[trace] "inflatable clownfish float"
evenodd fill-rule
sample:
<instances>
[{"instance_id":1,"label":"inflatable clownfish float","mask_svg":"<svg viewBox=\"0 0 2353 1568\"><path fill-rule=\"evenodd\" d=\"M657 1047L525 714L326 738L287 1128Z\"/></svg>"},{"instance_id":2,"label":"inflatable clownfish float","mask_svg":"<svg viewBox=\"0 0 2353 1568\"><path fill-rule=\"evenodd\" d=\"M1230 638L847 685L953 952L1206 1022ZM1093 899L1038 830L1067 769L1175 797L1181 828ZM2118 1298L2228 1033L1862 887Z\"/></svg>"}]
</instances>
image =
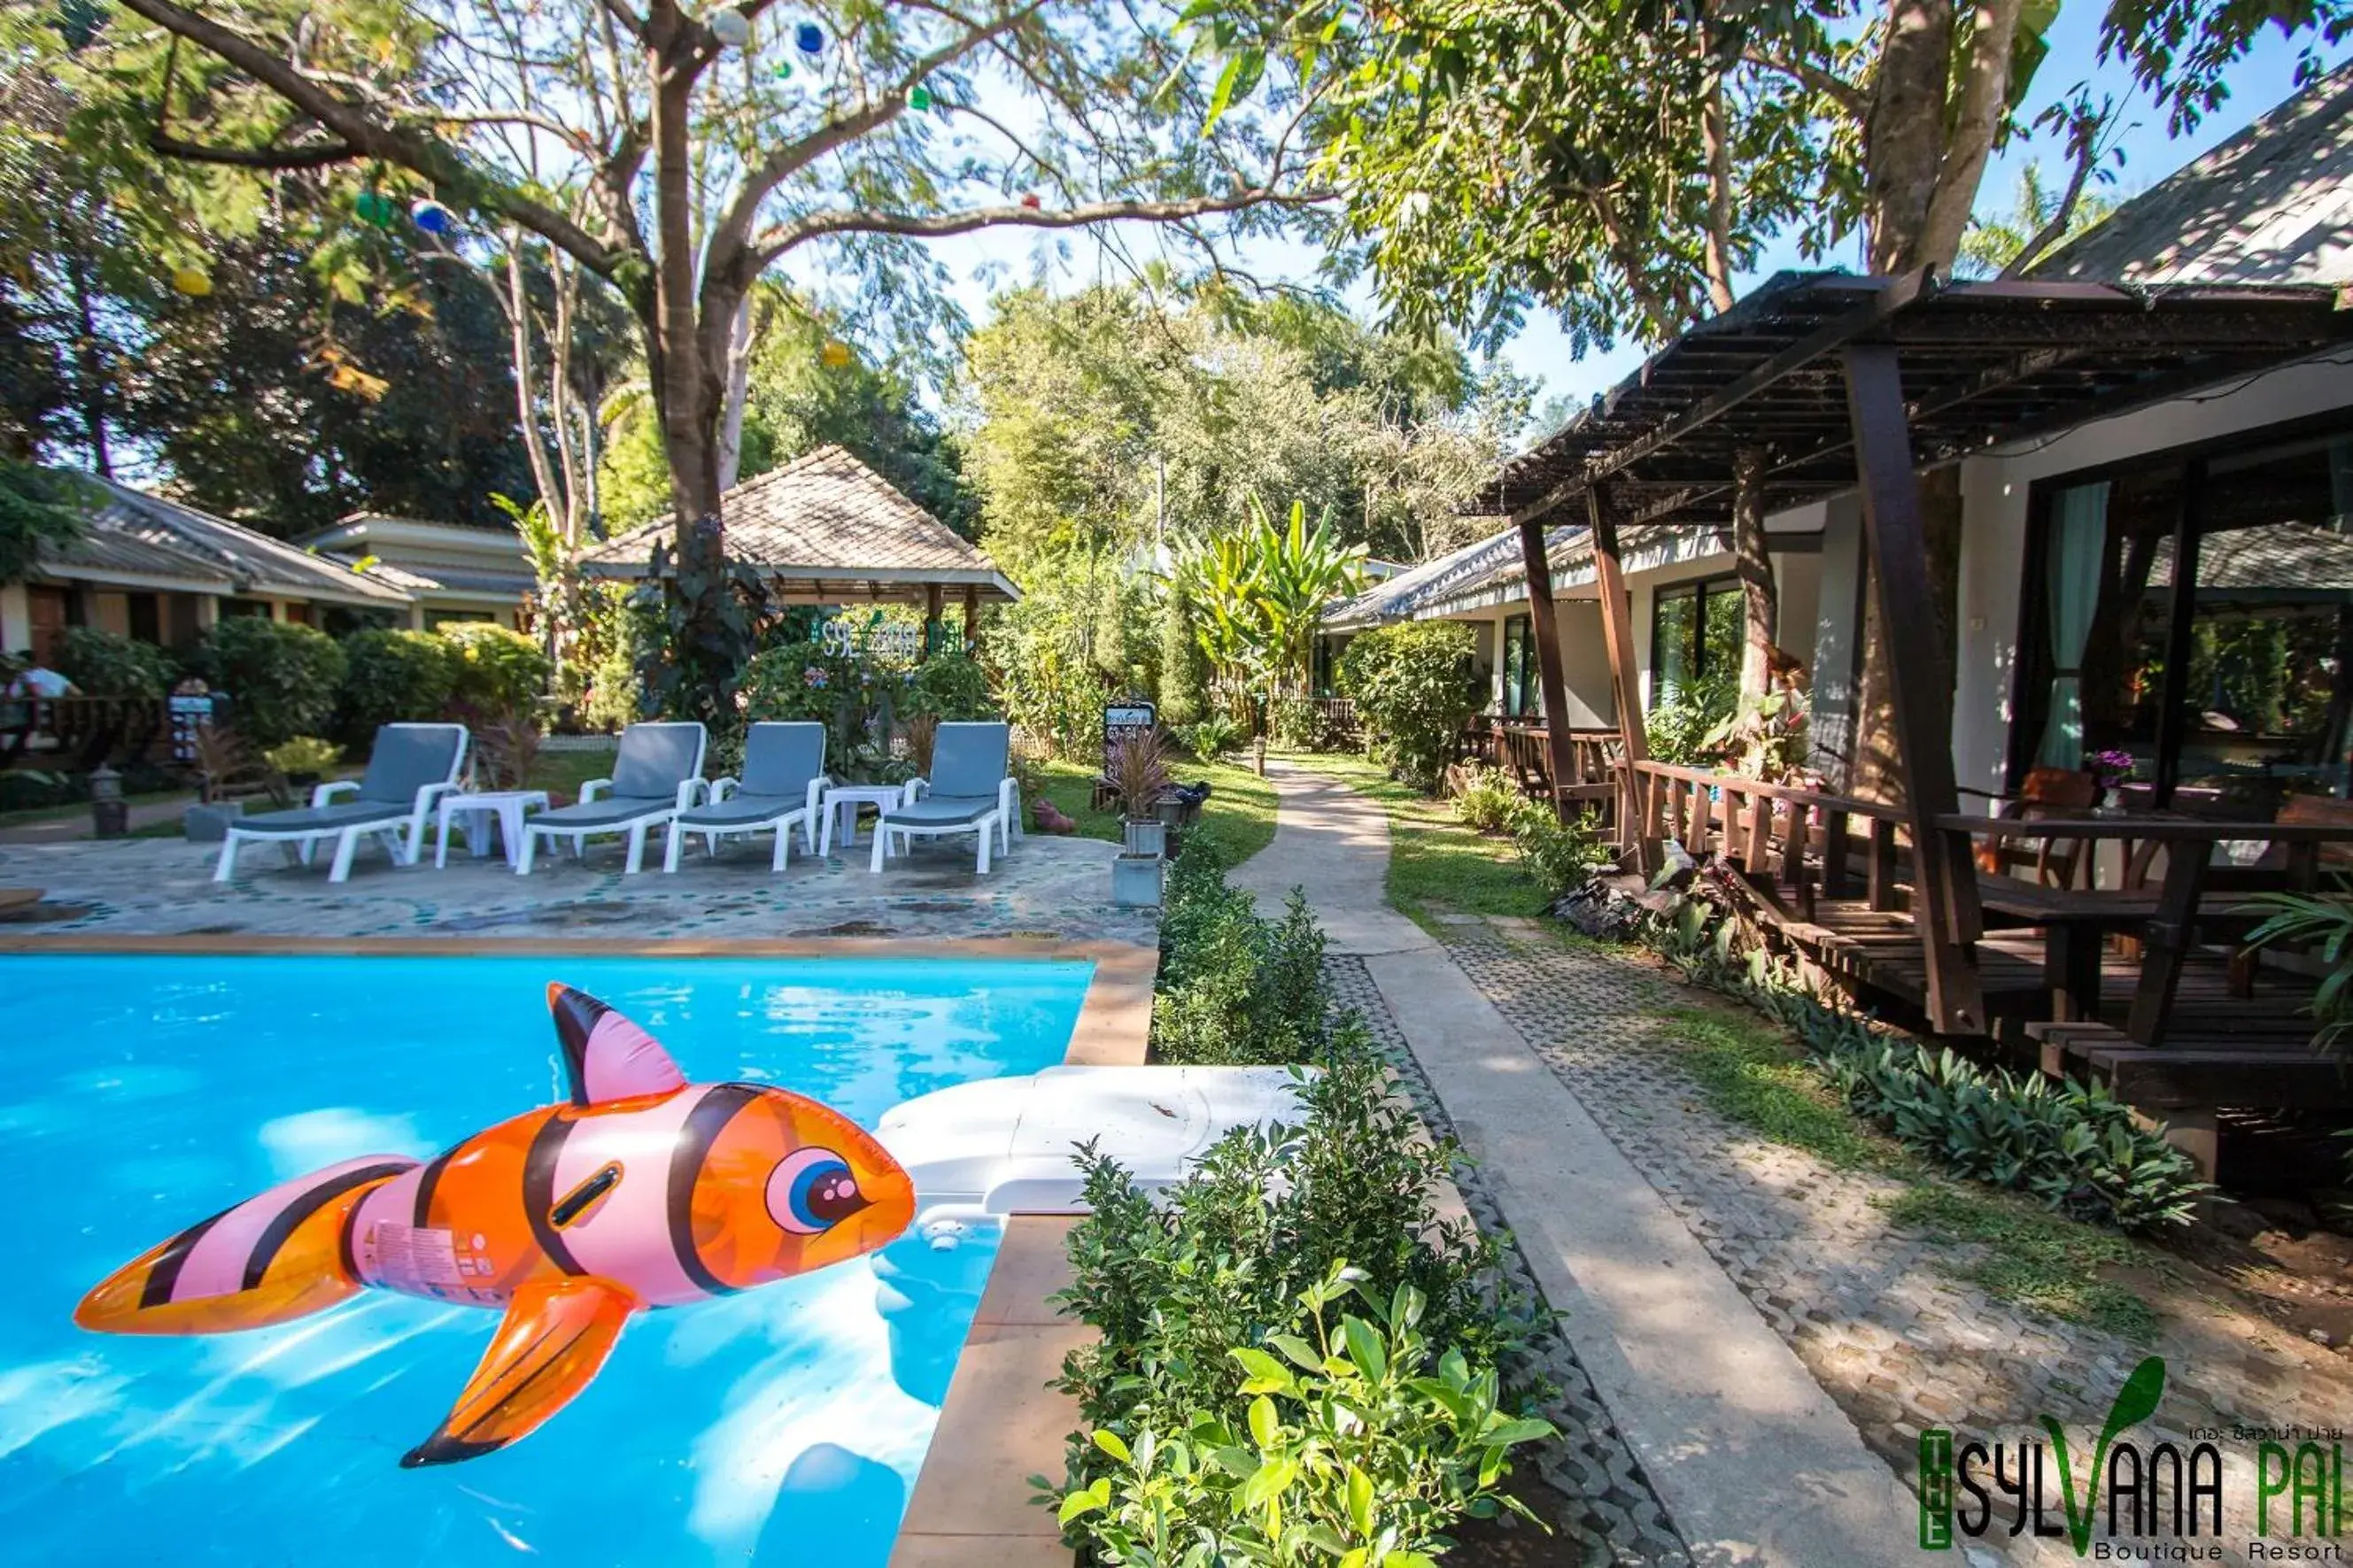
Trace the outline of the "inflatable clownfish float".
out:
<instances>
[{"instance_id":1,"label":"inflatable clownfish float","mask_svg":"<svg viewBox=\"0 0 2353 1568\"><path fill-rule=\"evenodd\" d=\"M116 1271L84 1298L74 1317L84 1329L118 1333L205 1334L268 1327L317 1312L370 1287L446 1302L501 1309L505 1316L471 1379L435 1433L402 1458L403 1468L462 1461L494 1451L534 1431L594 1379L631 1312L741 1291L868 1254L895 1239L913 1219L916 1194L908 1174L871 1137L832 1110L790 1091L740 1083L691 1085L662 1047L634 1023L584 993L552 984L548 997L568 1075L570 1099L487 1129L424 1163L400 1156L358 1157L290 1182L187 1228Z\"/></svg>"}]
</instances>

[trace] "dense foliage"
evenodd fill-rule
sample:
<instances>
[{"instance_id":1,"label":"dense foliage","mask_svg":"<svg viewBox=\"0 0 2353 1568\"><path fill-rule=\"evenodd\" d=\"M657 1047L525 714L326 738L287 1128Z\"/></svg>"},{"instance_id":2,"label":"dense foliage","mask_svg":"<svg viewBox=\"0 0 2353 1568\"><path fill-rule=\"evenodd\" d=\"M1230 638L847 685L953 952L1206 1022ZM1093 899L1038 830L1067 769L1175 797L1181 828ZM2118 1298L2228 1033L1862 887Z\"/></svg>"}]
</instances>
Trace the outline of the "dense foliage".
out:
<instances>
[{"instance_id":1,"label":"dense foliage","mask_svg":"<svg viewBox=\"0 0 2353 1568\"><path fill-rule=\"evenodd\" d=\"M1002 698L1005 716L1061 756L1083 759L1101 756L1103 707L1107 701L1155 689L1158 647L1146 584L1101 557L1068 559L1026 580L1023 600L991 613L983 634L981 656Z\"/></svg>"},{"instance_id":2,"label":"dense foliage","mask_svg":"<svg viewBox=\"0 0 2353 1568\"><path fill-rule=\"evenodd\" d=\"M1163 965L1154 1011L1151 1047L1158 1059L1176 1064L1282 1065L1321 1060L1330 1046L1330 996L1322 973L1324 936L1295 890L1282 919L1275 921L1258 916L1250 895L1227 886L1217 858L1205 840L1189 839L1169 871L1163 897L1162 936Z\"/></svg>"},{"instance_id":3,"label":"dense foliage","mask_svg":"<svg viewBox=\"0 0 2353 1568\"><path fill-rule=\"evenodd\" d=\"M1297 899L1281 924L1257 920L1247 898L1225 888L1213 857L1188 845L1173 871L1163 919L1162 999L1198 994L1239 966L1272 994L1267 1016L1195 1040L1208 1062L1320 1061L1298 1084L1303 1117L1295 1127L1237 1131L1208 1152L1186 1181L1156 1197L1142 1192L1114 1159L1089 1146L1083 1156L1089 1212L1070 1235L1073 1284L1055 1300L1101 1336L1067 1357L1060 1384L1092 1430L1071 1439L1063 1482L1037 1482L1060 1499L1059 1517L1096 1561L1111 1563L1428 1563L1457 1521L1515 1506L1499 1493L1514 1447L1552 1436L1546 1422L1520 1415L1501 1387L1494 1364L1526 1334L1526 1313L1494 1294L1495 1246L1467 1222L1433 1217L1461 1150L1423 1134L1355 1017L1333 1023L1319 977L1323 937Z\"/></svg>"},{"instance_id":4,"label":"dense foliage","mask_svg":"<svg viewBox=\"0 0 2353 1568\"><path fill-rule=\"evenodd\" d=\"M1565 822L1552 805L1523 796L1512 806L1506 824L1522 865L1547 899L1556 900L1585 881L1592 872L1614 858L1601 844L1594 815L1588 810Z\"/></svg>"},{"instance_id":5,"label":"dense foliage","mask_svg":"<svg viewBox=\"0 0 2353 1568\"><path fill-rule=\"evenodd\" d=\"M392 722L430 721L443 717L451 700L458 675L457 658L450 643L436 634L398 629L368 629L343 639L345 667L336 711L336 731L348 744L365 745L379 726Z\"/></svg>"},{"instance_id":6,"label":"dense foliage","mask_svg":"<svg viewBox=\"0 0 2353 1568\"><path fill-rule=\"evenodd\" d=\"M486 719L504 719L532 711L546 689L552 670L544 651L533 638L491 622L469 622L446 625L437 632L448 651L452 674L451 702Z\"/></svg>"},{"instance_id":7,"label":"dense foliage","mask_svg":"<svg viewBox=\"0 0 2353 1568\"><path fill-rule=\"evenodd\" d=\"M1725 732L1739 710L1740 700L1736 680L1727 675L1709 674L1671 684L1662 693L1645 718L1646 742L1651 760L1685 766L1711 765L1720 761L1729 748Z\"/></svg>"},{"instance_id":8,"label":"dense foliage","mask_svg":"<svg viewBox=\"0 0 2353 1568\"><path fill-rule=\"evenodd\" d=\"M69 626L60 637L49 664L83 694L95 697L154 699L163 696L174 677L174 660L164 651L149 643L95 626Z\"/></svg>"},{"instance_id":9,"label":"dense foliage","mask_svg":"<svg viewBox=\"0 0 2353 1568\"><path fill-rule=\"evenodd\" d=\"M1473 663L1474 638L1471 626L1458 623L1436 620L1409 622L1371 629L1352 638L1343 652L1338 671L1339 689L1356 702L1359 722L1374 754L1403 781L1426 792L1434 792L1447 764L1454 758L1463 727L1484 700Z\"/></svg>"},{"instance_id":10,"label":"dense foliage","mask_svg":"<svg viewBox=\"0 0 2353 1568\"><path fill-rule=\"evenodd\" d=\"M316 734L330 726L346 665L342 647L324 633L306 626L249 616L225 617L206 632L195 660L200 673L216 692L226 692L230 700L228 723L249 747L263 751L300 735Z\"/></svg>"}]
</instances>

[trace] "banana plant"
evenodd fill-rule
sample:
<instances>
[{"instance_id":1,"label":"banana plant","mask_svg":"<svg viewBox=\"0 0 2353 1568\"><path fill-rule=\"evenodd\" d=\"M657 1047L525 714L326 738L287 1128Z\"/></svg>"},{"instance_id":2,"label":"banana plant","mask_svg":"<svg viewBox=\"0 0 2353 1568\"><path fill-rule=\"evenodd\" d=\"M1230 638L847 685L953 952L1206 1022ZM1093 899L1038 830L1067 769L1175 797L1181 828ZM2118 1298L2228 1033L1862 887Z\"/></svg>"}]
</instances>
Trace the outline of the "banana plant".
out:
<instances>
[{"instance_id":1,"label":"banana plant","mask_svg":"<svg viewBox=\"0 0 2353 1568\"><path fill-rule=\"evenodd\" d=\"M1257 599L1270 660L1279 681L1296 678L1303 691L1308 684L1314 638L1325 605L1355 591L1361 582L1366 546L1341 544L1328 515L1309 530L1303 500L1293 500L1285 521L1279 525L1262 500L1253 495L1249 500L1249 544L1256 562Z\"/></svg>"}]
</instances>

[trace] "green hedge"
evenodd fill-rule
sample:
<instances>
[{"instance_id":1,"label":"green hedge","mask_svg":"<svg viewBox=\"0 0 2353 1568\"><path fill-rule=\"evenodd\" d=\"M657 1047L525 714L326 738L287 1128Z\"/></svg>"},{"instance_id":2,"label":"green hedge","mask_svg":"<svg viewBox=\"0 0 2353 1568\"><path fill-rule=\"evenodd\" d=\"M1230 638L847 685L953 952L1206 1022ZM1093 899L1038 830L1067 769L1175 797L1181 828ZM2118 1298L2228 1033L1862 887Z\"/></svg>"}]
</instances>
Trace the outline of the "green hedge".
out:
<instances>
[{"instance_id":1,"label":"green hedge","mask_svg":"<svg viewBox=\"0 0 2353 1568\"><path fill-rule=\"evenodd\" d=\"M310 626L257 616L241 616L221 619L206 633L196 660L204 679L216 690L227 692L231 702L228 723L255 751L266 751L299 735L315 734L330 727L345 668L343 649L324 633Z\"/></svg>"},{"instance_id":2,"label":"green hedge","mask_svg":"<svg viewBox=\"0 0 2353 1568\"><path fill-rule=\"evenodd\" d=\"M1404 782L1427 793L1434 793L1448 763L1453 759L1464 724L1483 705L1473 658L1476 639L1470 626L1444 620L1385 626L1358 635L1344 649L1337 672L1339 689L1355 701L1361 728L1377 757Z\"/></svg>"},{"instance_id":3,"label":"green hedge","mask_svg":"<svg viewBox=\"0 0 2353 1568\"><path fill-rule=\"evenodd\" d=\"M455 689L457 656L448 642L428 632L373 629L352 634L343 644L345 666L337 704L337 733L349 744L364 747L381 724L436 721L446 715Z\"/></svg>"},{"instance_id":4,"label":"green hedge","mask_svg":"<svg viewBox=\"0 0 2353 1568\"><path fill-rule=\"evenodd\" d=\"M448 649L453 662L451 701L483 718L500 720L528 712L546 690L553 668L545 653L533 638L491 622L467 622L444 625L436 633Z\"/></svg>"},{"instance_id":5,"label":"green hedge","mask_svg":"<svg viewBox=\"0 0 2353 1568\"><path fill-rule=\"evenodd\" d=\"M105 698L156 699L164 695L174 679L175 662L168 653L153 645L123 635L91 626L73 626L62 632L50 663L84 695Z\"/></svg>"}]
</instances>

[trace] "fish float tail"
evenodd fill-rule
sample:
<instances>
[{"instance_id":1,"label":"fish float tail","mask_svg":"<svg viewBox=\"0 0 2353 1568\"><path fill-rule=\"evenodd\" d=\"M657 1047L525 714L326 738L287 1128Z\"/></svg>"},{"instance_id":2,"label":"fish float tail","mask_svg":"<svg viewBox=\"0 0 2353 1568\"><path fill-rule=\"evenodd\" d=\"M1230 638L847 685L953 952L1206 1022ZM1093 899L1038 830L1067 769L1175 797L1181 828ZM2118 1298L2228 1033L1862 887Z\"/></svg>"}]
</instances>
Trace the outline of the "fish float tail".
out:
<instances>
[{"instance_id":1,"label":"fish float tail","mask_svg":"<svg viewBox=\"0 0 2353 1568\"><path fill-rule=\"evenodd\" d=\"M344 1227L364 1194L419 1163L402 1156L376 1155L350 1160L283 1184L181 1232L115 1271L86 1296L75 1311L75 1321L88 1331L134 1334L206 1334L269 1327L320 1311L361 1289Z\"/></svg>"}]
</instances>

